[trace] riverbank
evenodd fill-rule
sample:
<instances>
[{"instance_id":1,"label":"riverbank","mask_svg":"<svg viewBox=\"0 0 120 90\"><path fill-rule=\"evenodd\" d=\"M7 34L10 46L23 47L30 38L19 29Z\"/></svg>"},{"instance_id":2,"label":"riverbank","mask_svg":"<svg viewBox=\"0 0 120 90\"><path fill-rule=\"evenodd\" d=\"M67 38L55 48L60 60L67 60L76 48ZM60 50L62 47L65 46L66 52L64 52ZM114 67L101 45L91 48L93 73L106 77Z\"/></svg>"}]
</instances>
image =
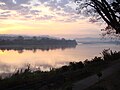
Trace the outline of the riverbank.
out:
<instances>
[{"instance_id":1,"label":"riverbank","mask_svg":"<svg viewBox=\"0 0 120 90\"><path fill-rule=\"evenodd\" d=\"M120 59L111 63L110 67L107 68L102 70L102 71L98 73L100 74L96 74L84 79L74 83L74 85L73 90L86 90L84 89L89 90L104 90L105 89L106 90L105 88L107 88L103 85L104 86L98 86L100 85L96 86L95 87L96 83L98 83L106 78L112 76L110 75L115 74L119 72L120 70L120 66L119 68L120 64ZM116 90L120 90L118 89L113 89ZM106 89L108 90L112 90L110 89Z\"/></svg>"},{"instance_id":2,"label":"riverbank","mask_svg":"<svg viewBox=\"0 0 120 90\"><path fill-rule=\"evenodd\" d=\"M3 90L37 90L58 90L58 88L62 88L62 90L68 90L72 89L73 86L72 86L74 82L76 82L99 72L103 70L108 67L110 67L113 62L116 62L119 58L120 60L120 52L114 52L106 50L105 50L102 52L103 56L101 57L96 57L91 60L90 61L86 60L83 62L70 62L69 65L63 66L60 68L51 68L51 70L49 71L44 71L44 72L40 70L33 71L30 69L30 65L24 70L19 70L10 77L3 79L0 80L0 89Z\"/></svg>"},{"instance_id":3,"label":"riverbank","mask_svg":"<svg viewBox=\"0 0 120 90\"><path fill-rule=\"evenodd\" d=\"M84 90L119 90L120 88L120 69L119 71L114 73L107 77L101 80L90 87Z\"/></svg>"}]
</instances>

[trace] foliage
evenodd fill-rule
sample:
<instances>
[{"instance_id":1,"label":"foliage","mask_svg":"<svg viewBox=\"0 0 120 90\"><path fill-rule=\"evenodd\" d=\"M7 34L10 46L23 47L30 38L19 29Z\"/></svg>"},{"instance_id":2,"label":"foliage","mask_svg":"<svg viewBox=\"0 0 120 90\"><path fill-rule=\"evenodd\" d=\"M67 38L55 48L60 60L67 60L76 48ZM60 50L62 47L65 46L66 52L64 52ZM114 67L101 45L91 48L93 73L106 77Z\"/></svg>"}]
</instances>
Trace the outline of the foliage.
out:
<instances>
[{"instance_id":1,"label":"foliage","mask_svg":"<svg viewBox=\"0 0 120 90\"><path fill-rule=\"evenodd\" d=\"M94 23L95 22L101 21L101 19L107 23L107 27L104 29L101 30L107 32L103 34L104 36L109 34L110 36L110 34L115 35L119 37L120 33L120 1L118 0L114 0L113 2L110 0L75 0L75 1L78 6L77 10L78 10L79 13L85 15L83 16L91 17L90 20L90 21Z\"/></svg>"},{"instance_id":2,"label":"foliage","mask_svg":"<svg viewBox=\"0 0 120 90\"><path fill-rule=\"evenodd\" d=\"M38 39L35 37L34 37L31 39L24 39L24 37L22 36L17 36L19 37L12 40L8 39L7 40L1 39L0 40L0 45L22 45L20 46L25 45L39 45L43 46L52 45L77 45L77 44L76 40L71 40L59 39L45 38Z\"/></svg>"}]
</instances>

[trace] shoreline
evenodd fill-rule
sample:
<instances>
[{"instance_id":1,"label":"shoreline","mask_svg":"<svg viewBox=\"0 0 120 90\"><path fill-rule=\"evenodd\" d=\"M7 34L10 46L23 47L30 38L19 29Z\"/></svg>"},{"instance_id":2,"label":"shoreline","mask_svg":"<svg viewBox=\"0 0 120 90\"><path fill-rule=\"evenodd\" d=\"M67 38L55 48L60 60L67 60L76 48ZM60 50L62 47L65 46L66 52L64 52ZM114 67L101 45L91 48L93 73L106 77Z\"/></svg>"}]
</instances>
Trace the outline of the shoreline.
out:
<instances>
[{"instance_id":1,"label":"shoreline","mask_svg":"<svg viewBox=\"0 0 120 90\"><path fill-rule=\"evenodd\" d=\"M104 57L96 57L91 60L92 61L76 62L70 62L69 65L66 65L59 68L51 68L51 70L49 71L40 71L42 70L31 71L30 66L30 65L24 70L18 70L11 76L7 78L3 79L0 80L0 88L2 88L2 90L12 88L17 89L21 89L23 90L25 88L29 89L32 88L32 90L34 90L37 86L37 89L48 90L48 88L52 88L50 89L53 90L56 88L68 88L72 87L72 83L76 82L90 76L95 74L106 68L111 66L112 63L112 65L120 59L120 51L118 52L110 52L104 51L103 56ZM71 86L69 86L70 84Z\"/></svg>"}]
</instances>

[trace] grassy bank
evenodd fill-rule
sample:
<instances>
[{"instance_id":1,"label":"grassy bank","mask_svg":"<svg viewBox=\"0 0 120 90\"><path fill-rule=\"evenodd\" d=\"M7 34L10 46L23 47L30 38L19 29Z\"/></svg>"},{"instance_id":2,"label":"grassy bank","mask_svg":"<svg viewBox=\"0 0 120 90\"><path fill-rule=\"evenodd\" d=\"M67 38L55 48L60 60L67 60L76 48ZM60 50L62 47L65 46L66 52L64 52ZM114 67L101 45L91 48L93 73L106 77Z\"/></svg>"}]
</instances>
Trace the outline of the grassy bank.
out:
<instances>
[{"instance_id":1,"label":"grassy bank","mask_svg":"<svg viewBox=\"0 0 120 90\"><path fill-rule=\"evenodd\" d=\"M70 62L69 65L63 66L60 68L51 68L51 70L49 71L40 71L42 70L31 71L30 66L29 64L27 68L28 69L23 70L19 70L10 77L3 79L0 80L0 90L58 90L58 88L62 88L62 90L71 90L72 86L72 83L77 82L75 81L81 80L94 74L100 73L99 72L107 67L111 66L111 64L119 59L120 59L120 52L113 52L109 50L104 50L101 57L96 57L91 60L86 60L83 62Z\"/></svg>"}]
</instances>

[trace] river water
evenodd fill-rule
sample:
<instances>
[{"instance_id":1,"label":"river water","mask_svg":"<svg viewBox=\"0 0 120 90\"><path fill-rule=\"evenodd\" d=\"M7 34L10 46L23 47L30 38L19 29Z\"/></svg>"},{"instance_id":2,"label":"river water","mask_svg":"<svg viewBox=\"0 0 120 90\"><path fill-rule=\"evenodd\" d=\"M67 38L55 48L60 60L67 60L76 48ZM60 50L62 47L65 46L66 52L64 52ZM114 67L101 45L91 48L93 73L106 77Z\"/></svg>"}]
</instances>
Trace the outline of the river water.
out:
<instances>
[{"instance_id":1,"label":"river water","mask_svg":"<svg viewBox=\"0 0 120 90\"><path fill-rule=\"evenodd\" d=\"M109 49L109 48L114 51L120 51L120 45L112 44L80 44L80 43L75 47L56 48L48 49L50 48L44 49L33 49L29 50L23 49L17 50L13 49L7 50L0 50L0 74L14 73L16 70L17 69L25 68L28 64L30 64L32 69L39 68L42 70L48 70L52 67L59 67L68 64L69 62L73 62L84 61L84 60L94 58L96 56L101 56L100 52L101 53L104 49Z\"/></svg>"}]
</instances>

